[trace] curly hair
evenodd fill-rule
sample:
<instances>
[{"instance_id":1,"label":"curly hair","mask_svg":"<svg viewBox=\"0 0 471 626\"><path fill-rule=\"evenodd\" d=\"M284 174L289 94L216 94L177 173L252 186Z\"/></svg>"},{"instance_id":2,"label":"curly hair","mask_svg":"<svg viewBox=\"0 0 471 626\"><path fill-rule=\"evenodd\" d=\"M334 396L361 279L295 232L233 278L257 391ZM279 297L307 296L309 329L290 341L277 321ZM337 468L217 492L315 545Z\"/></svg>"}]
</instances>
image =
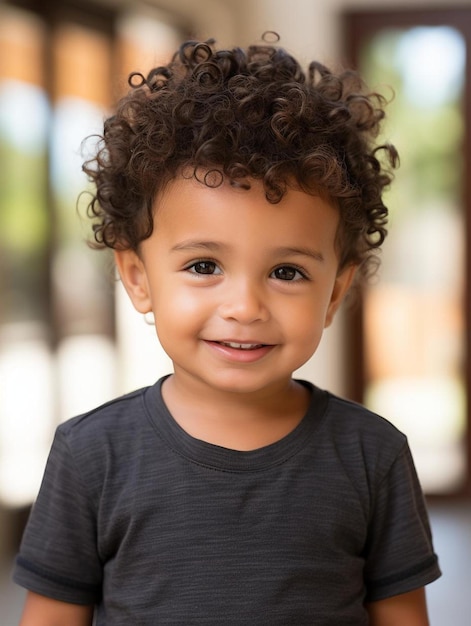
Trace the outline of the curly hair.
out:
<instances>
[{"instance_id":1,"label":"curly hair","mask_svg":"<svg viewBox=\"0 0 471 626\"><path fill-rule=\"evenodd\" d=\"M365 273L387 233L387 209L382 200L383 189L392 181L392 170L399 160L393 145L374 145L384 114L385 99L379 94L367 92L361 78L353 70L336 73L314 60L304 72L299 62L283 48L266 43L249 47L217 50L213 39L204 42L188 41L181 45L168 65L154 68L146 76L134 71L129 77L130 92L119 101L114 115L105 121L103 134L93 157L85 162L83 168L96 189L87 211L94 220L95 247L138 250L140 242L152 234L155 198L172 179L187 172L208 186L217 186L224 180L247 187L253 179L262 181L268 202L278 203L290 186L328 198L340 211L340 224L337 239L340 269L350 264L358 264ZM378 150L386 157L380 160Z\"/></svg>"}]
</instances>

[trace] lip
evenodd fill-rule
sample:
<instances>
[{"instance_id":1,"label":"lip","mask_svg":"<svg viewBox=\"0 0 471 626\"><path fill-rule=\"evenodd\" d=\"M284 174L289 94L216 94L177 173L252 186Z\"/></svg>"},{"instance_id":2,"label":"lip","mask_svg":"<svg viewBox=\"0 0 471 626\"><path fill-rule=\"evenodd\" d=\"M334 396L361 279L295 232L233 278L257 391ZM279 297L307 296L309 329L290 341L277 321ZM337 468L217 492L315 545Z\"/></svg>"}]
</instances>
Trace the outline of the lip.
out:
<instances>
[{"instance_id":1,"label":"lip","mask_svg":"<svg viewBox=\"0 0 471 626\"><path fill-rule=\"evenodd\" d=\"M204 340L205 344L218 355L229 361L239 363L253 363L261 359L274 349L274 344L265 344L257 340L245 340L225 339L220 341L210 340Z\"/></svg>"}]
</instances>

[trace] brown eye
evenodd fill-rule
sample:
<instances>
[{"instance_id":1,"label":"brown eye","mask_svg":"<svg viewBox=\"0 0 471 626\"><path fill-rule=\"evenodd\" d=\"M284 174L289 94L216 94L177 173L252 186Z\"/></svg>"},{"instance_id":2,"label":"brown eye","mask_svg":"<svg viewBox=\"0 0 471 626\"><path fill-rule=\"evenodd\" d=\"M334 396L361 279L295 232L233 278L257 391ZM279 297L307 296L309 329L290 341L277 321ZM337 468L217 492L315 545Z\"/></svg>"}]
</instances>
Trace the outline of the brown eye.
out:
<instances>
[{"instance_id":1,"label":"brown eye","mask_svg":"<svg viewBox=\"0 0 471 626\"><path fill-rule=\"evenodd\" d=\"M301 273L301 271L296 268L292 266L281 266L272 271L272 276L279 280L290 281L301 280L306 277Z\"/></svg>"},{"instance_id":2,"label":"brown eye","mask_svg":"<svg viewBox=\"0 0 471 626\"><path fill-rule=\"evenodd\" d=\"M201 274L211 275L212 274L219 273L218 268L215 262L211 261L199 261L192 264L188 269L190 271L194 273Z\"/></svg>"}]
</instances>

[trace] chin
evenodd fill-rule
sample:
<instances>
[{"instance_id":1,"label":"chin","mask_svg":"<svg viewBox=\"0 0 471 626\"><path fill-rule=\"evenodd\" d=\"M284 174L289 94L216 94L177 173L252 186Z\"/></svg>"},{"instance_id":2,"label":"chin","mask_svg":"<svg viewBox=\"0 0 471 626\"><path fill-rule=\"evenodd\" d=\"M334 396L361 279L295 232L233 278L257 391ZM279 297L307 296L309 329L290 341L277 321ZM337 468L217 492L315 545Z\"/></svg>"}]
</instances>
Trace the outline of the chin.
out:
<instances>
[{"instance_id":1,"label":"chin","mask_svg":"<svg viewBox=\"0 0 471 626\"><path fill-rule=\"evenodd\" d=\"M231 374L212 381L208 381L209 385L214 389L222 392L238 394L253 394L277 385L281 382L291 380L291 374L287 374L286 376L273 378L257 377L254 373L244 372L243 375L237 375Z\"/></svg>"}]
</instances>

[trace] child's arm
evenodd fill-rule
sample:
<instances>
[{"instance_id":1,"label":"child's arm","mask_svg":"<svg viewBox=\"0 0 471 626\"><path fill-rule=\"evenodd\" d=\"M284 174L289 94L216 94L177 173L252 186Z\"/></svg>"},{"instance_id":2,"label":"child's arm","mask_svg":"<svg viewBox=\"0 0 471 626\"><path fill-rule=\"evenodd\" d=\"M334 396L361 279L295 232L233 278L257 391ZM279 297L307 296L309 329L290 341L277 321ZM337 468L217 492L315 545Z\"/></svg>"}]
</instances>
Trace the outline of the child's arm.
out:
<instances>
[{"instance_id":1,"label":"child's arm","mask_svg":"<svg viewBox=\"0 0 471 626\"><path fill-rule=\"evenodd\" d=\"M86 606L63 602L46 597L32 592L28 592L19 626L92 626L93 616L93 606Z\"/></svg>"},{"instance_id":2,"label":"child's arm","mask_svg":"<svg viewBox=\"0 0 471 626\"><path fill-rule=\"evenodd\" d=\"M429 626L424 587L410 592L367 604L367 608L369 615L371 626Z\"/></svg>"}]
</instances>

